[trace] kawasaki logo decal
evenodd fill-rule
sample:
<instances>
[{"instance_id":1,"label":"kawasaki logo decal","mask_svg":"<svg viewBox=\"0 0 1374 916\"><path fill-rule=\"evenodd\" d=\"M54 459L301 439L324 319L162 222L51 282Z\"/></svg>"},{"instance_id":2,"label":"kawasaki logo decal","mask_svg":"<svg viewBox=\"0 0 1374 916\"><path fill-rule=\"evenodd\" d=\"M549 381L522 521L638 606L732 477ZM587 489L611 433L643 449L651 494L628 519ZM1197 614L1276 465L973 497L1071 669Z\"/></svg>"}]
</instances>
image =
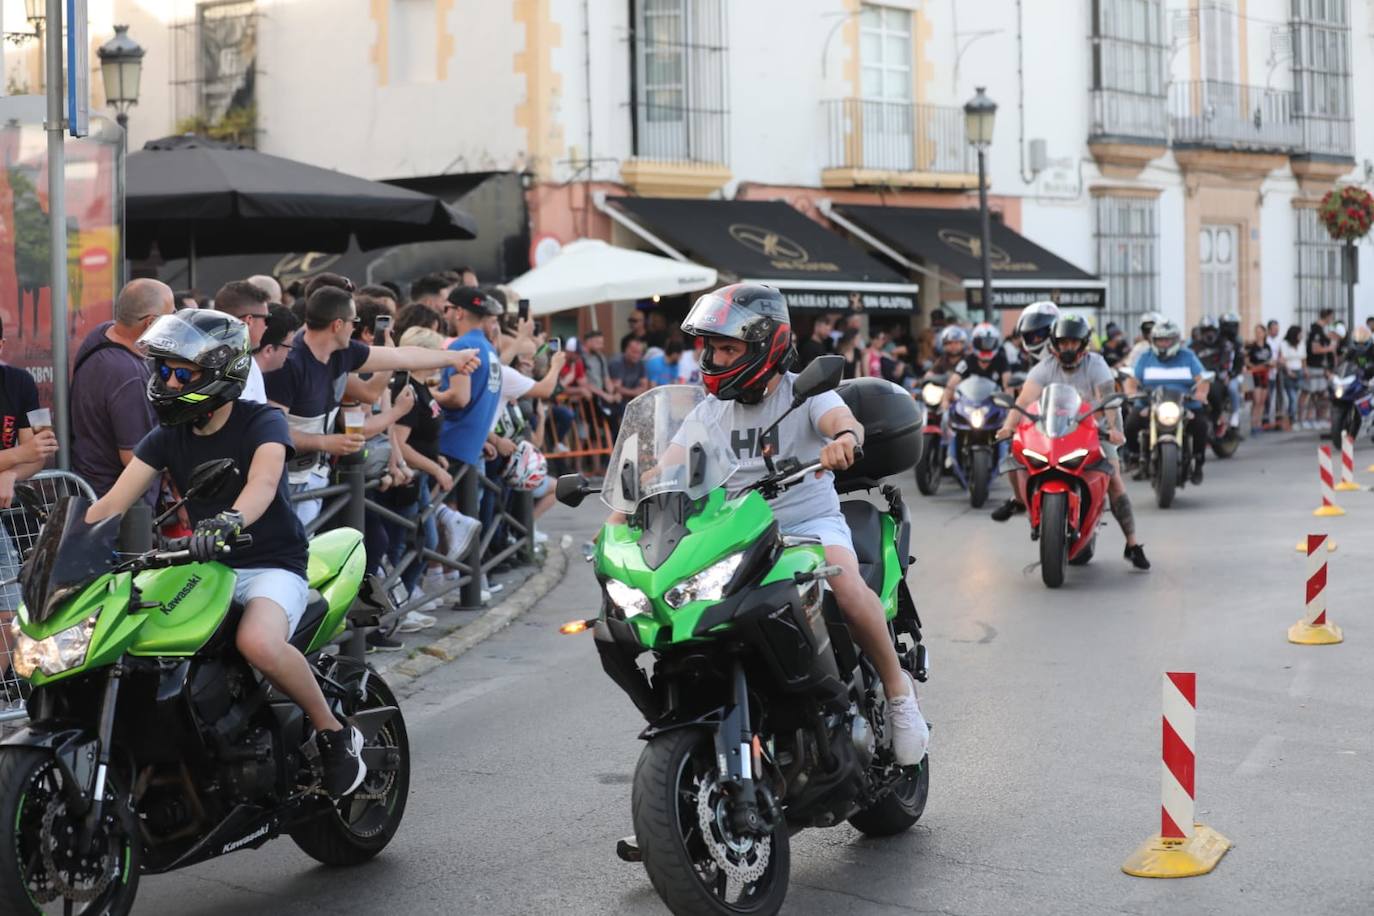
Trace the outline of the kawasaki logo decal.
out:
<instances>
[{"instance_id":1,"label":"kawasaki logo decal","mask_svg":"<svg viewBox=\"0 0 1374 916\"><path fill-rule=\"evenodd\" d=\"M193 575L172 598L165 606L165 610L169 612L176 608L202 580L202 577L198 575Z\"/></svg>"},{"instance_id":2,"label":"kawasaki logo decal","mask_svg":"<svg viewBox=\"0 0 1374 916\"><path fill-rule=\"evenodd\" d=\"M273 825L269 823L264 825L252 833L236 841L226 844L221 851L221 855L230 853L268 835Z\"/></svg>"}]
</instances>

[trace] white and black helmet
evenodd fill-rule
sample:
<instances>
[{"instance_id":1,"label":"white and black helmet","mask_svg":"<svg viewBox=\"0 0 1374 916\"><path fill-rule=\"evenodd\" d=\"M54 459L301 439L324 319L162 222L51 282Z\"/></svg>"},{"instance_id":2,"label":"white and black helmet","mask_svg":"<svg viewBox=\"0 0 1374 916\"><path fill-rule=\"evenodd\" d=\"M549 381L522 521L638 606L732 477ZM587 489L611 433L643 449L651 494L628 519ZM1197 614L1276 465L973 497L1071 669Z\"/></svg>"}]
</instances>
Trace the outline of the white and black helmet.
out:
<instances>
[{"instance_id":1,"label":"white and black helmet","mask_svg":"<svg viewBox=\"0 0 1374 916\"><path fill-rule=\"evenodd\" d=\"M1016 332L1027 352L1037 358L1042 357L1049 342L1052 330L1059 317L1059 309L1053 301L1043 300L1031 304L1022 311L1017 321Z\"/></svg>"},{"instance_id":2,"label":"white and black helmet","mask_svg":"<svg viewBox=\"0 0 1374 916\"><path fill-rule=\"evenodd\" d=\"M1180 327L1173 321L1165 319L1155 323L1151 331L1150 341L1152 349L1157 357L1162 360L1170 359L1180 352L1182 345L1182 333Z\"/></svg>"}]
</instances>

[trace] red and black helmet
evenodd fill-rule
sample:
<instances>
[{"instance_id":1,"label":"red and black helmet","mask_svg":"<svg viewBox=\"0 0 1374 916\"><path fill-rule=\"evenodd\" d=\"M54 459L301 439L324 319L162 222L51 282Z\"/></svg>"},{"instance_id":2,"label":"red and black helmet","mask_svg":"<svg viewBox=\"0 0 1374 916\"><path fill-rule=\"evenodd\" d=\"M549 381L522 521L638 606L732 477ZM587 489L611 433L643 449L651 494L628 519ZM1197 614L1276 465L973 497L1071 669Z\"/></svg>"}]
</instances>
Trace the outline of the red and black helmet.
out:
<instances>
[{"instance_id":1,"label":"red and black helmet","mask_svg":"<svg viewBox=\"0 0 1374 916\"><path fill-rule=\"evenodd\" d=\"M704 385L711 394L722 400L737 400L747 404L757 403L762 399L769 381L789 368L795 356L790 318L785 299L776 288L759 284L734 284L700 296L681 325L686 334L703 338L705 342L700 368ZM749 349L745 357L729 366L722 367L717 363L713 343L714 338L732 338L746 343Z\"/></svg>"}]
</instances>

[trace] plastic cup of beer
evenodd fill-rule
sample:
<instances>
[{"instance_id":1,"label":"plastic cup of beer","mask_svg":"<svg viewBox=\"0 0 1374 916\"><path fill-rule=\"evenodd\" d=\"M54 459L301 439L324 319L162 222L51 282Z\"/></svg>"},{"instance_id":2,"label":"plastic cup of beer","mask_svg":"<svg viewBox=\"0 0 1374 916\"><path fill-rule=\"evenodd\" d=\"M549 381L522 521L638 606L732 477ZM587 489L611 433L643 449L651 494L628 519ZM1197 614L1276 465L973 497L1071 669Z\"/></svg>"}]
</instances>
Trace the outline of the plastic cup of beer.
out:
<instances>
[{"instance_id":1,"label":"plastic cup of beer","mask_svg":"<svg viewBox=\"0 0 1374 916\"><path fill-rule=\"evenodd\" d=\"M365 416L363 410L356 408L346 409L343 414L345 433L351 435L362 435L364 430Z\"/></svg>"},{"instance_id":2,"label":"plastic cup of beer","mask_svg":"<svg viewBox=\"0 0 1374 916\"><path fill-rule=\"evenodd\" d=\"M37 434L52 428L51 411L49 408L40 408L28 412L26 416L33 432Z\"/></svg>"}]
</instances>

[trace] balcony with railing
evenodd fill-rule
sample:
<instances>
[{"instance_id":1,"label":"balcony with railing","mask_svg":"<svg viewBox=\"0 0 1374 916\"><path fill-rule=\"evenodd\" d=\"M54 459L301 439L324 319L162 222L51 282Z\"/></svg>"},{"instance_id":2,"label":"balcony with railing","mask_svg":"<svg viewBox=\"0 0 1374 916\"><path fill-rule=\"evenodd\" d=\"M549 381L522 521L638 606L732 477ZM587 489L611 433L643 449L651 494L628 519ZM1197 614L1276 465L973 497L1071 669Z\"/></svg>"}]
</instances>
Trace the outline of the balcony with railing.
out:
<instances>
[{"instance_id":1,"label":"balcony with railing","mask_svg":"<svg viewBox=\"0 0 1374 916\"><path fill-rule=\"evenodd\" d=\"M1304 115L1300 119L1302 134L1301 152L1307 154L1347 158L1353 157L1353 124L1349 118Z\"/></svg>"},{"instance_id":2,"label":"balcony with railing","mask_svg":"<svg viewBox=\"0 0 1374 916\"><path fill-rule=\"evenodd\" d=\"M823 167L822 183L829 187L875 184L938 187L976 187L976 164L965 136L964 114L961 108L908 102L842 99L823 102L827 132L827 154Z\"/></svg>"},{"instance_id":3,"label":"balcony with railing","mask_svg":"<svg viewBox=\"0 0 1374 916\"><path fill-rule=\"evenodd\" d=\"M1198 146L1247 151L1289 152L1300 149L1304 143L1303 127L1297 115L1296 94L1291 91L1241 84L1207 80L1177 81L1171 87L1169 104L1174 146Z\"/></svg>"},{"instance_id":4,"label":"balcony with railing","mask_svg":"<svg viewBox=\"0 0 1374 916\"><path fill-rule=\"evenodd\" d=\"M1167 100L1163 95L1150 95L1111 89L1092 89L1091 93L1092 121L1089 138L1110 138L1162 146L1167 142L1169 123L1169 110Z\"/></svg>"}]
</instances>

